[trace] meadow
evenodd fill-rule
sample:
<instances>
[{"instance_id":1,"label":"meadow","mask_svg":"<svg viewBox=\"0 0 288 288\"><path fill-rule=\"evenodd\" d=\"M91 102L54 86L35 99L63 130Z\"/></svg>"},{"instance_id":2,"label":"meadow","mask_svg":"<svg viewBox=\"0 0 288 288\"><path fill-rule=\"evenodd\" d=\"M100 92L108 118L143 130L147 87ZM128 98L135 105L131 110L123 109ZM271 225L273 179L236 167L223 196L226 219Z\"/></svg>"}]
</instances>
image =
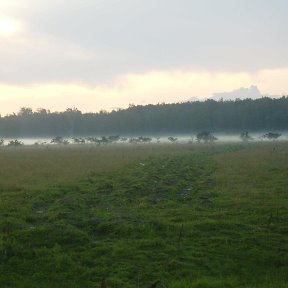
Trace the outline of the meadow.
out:
<instances>
[{"instance_id":1,"label":"meadow","mask_svg":"<svg viewBox=\"0 0 288 288\"><path fill-rule=\"evenodd\" d=\"M185 144L173 143L159 144L111 145L101 146L91 145L0 147L0 287L23 288L72 288L117 287L138 288L142 287L191 288L211 287L280 288L288 287L288 141L273 142L218 144Z\"/></svg>"}]
</instances>

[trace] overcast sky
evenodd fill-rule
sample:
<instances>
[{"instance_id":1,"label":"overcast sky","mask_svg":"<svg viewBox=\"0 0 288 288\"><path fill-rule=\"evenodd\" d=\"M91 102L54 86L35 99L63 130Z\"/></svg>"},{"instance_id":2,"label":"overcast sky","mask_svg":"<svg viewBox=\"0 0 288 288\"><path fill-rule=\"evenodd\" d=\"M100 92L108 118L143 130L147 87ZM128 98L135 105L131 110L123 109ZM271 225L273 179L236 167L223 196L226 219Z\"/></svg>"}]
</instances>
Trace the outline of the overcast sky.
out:
<instances>
[{"instance_id":1,"label":"overcast sky","mask_svg":"<svg viewBox=\"0 0 288 288\"><path fill-rule=\"evenodd\" d=\"M53 110L63 110L69 107L77 107L83 111L95 111L120 107L127 107L129 103L141 104L184 101L194 97L205 98L217 93L256 85L263 94L278 95L288 94L288 36L288 0L81 0L0 0L0 111L1 115L18 111L19 107L28 106L33 108L42 107Z\"/></svg>"}]
</instances>

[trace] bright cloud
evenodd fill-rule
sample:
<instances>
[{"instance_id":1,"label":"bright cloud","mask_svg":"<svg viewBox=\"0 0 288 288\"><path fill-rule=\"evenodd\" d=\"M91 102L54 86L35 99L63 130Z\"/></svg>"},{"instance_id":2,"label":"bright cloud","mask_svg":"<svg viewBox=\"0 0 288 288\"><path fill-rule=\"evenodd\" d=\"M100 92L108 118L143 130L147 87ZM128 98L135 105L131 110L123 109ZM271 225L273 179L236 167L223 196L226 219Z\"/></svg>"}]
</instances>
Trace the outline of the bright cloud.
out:
<instances>
[{"instance_id":1,"label":"bright cloud","mask_svg":"<svg viewBox=\"0 0 288 288\"><path fill-rule=\"evenodd\" d=\"M211 97L213 93L233 90L236 87L249 87L256 84L263 94L275 94L274 86L278 86L277 91L279 95L283 94L287 86L288 68L287 69L271 70L264 70L257 73L211 73L203 71L154 71L143 74L131 74L119 77L112 84L92 86L77 84L42 84L22 86L14 86L4 84L0 85L0 97L2 113L10 113L18 111L20 107L28 106L34 109L42 107L47 109L56 110L64 110L70 107L76 107L84 112L92 112L104 109L108 110L127 107L129 103L139 104L160 103L164 102L166 103L187 101L194 96L203 99Z\"/></svg>"},{"instance_id":2,"label":"bright cloud","mask_svg":"<svg viewBox=\"0 0 288 288\"><path fill-rule=\"evenodd\" d=\"M262 91L271 95L288 95L287 78L288 80L288 68L284 68L282 69L265 69L258 72L253 78L254 82L259 84L258 85Z\"/></svg>"}]
</instances>

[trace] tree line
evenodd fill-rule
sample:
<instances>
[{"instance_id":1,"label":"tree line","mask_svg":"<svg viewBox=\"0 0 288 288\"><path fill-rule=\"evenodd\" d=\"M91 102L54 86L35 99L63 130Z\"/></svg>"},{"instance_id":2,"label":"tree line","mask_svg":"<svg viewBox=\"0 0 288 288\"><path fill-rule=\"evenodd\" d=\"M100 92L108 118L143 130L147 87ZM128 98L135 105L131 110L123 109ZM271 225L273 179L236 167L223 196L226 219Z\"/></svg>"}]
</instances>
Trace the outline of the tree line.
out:
<instances>
[{"instance_id":1,"label":"tree line","mask_svg":"<svg viewBox=\"0 0 288 288\"><path fill-rule=\"evenodd\" d=\"M65 111L59 112L51 112L48 110L40 108L35 111L27 107L22 108L16 113L0 117L0 137L47 137L60 135L66 137L96 135L156 135L195 134L201 131L236 133L244 131L258 132L259 131L283 131L288 130L288 96L284 96L280 98L273 98L265 97L254 100L250 99L230 101L218 101L212 100L167 104L148 105L144 106L138 105L131 105L126 109L122 109L114 110L110 112L102 111L95 113L83 113L76 108L70 108Z\"/></svg>"}]
</instances>

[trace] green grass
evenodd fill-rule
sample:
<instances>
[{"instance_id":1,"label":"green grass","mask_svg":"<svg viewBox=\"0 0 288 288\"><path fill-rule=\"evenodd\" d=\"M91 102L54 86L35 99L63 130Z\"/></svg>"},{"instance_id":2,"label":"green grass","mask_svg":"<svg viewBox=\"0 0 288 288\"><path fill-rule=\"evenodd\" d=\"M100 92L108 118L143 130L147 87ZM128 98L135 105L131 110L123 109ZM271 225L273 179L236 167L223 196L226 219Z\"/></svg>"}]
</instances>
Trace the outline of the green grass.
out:
<instances>
[{"instance_id":1,"label":"green grass","mask_svg":"<svg viewBox=\"0 0 288 288\"><path fill-rule=\"evenodd\" d=\"M0 287L54 287L100 287L101 279L106 278L108 287L146 287L159 280L159 287L175 288L182 287L234 287L257 288L288 287L288 147L287 142L271 143L220 145L215 146L170 144L129 145L100 147L22 147L17 149L4 147L0 152Z\"/></svg>"}]
</instances>

